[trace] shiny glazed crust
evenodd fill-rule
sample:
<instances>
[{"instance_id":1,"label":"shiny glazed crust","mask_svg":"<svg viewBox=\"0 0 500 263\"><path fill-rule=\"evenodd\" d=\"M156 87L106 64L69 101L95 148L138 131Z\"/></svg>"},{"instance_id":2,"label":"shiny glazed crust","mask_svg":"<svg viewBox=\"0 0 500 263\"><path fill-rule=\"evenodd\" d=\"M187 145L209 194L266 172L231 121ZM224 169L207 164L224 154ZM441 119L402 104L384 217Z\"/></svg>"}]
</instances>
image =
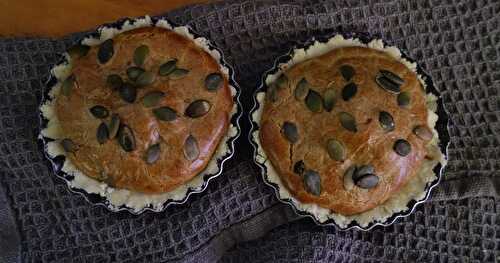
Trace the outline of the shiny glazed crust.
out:
<instances>
[{"instance_id":1,"label":"shiny glazed crust","mask_svg":"<svg viewBox=\"0 0 500 263\"><path fill-rule=\"evenodd\" d=\"M287 189L302 203L313 203L341 214L352 215L366 211L383 203L403 186L413 176L417 173L427 153L426 146L428 142L421 139L412 132L416 125L427 125L427 110L424 90L415 73L386 53L365 47L346 47L333 50L325 54L295 65L284 72L288 79L284 87L278 89L276 102L266 100L260 123L260 138L262 147ZM318 113L309 111L304 102L295 99L293 93L297 84L304 77L321 96L327 88L334 88L338 97L336 105L330 113L324 110ZM376 187L369 189L354 187L348 190L344 186L344 173L353 164L359 165L372 164L380 180ZM400 90L410 92L411 104L407 109L397 105L397 96L379 87L375 82L375 77L381 68L395 73L405 81ZM306 167L318 171L321 179L321 194L317 196L305 191L303 178L293 171L294 163L302 160ZM356 95L347 102L341 98L342 89L348 82L342 76L338 68L346 64L352 66L356 73L350 82L354 82L358 87ZM330 158L326 149L327 141L332 138L341 141L347 150L345 161L335 161ZM298 128L299 140L293 145L285 139L281 131L284 121L294 122ZM358 131L354 133L343 128L339 120L339 112L347 112L355 116ZM378 120L380 111L387 111L394 117L395 129L388 133L382 129ZM403 157L396 154L393 149L394 143L398 139L406 139L411 145L412 149L409 155Z\"/></svg>"},{"instance_id":2,"label":"shiny glazed crust","mask_svg":"<svg viewBox=\"0 0 500 263\"><path fill-rule=\"evenodd\" d=\"M78 144L78 151L67 155L75 166L86 175L99 180L103 180L113 187L148 193L156 193L167 192L188 181L204 169L211 159L220 141L227 132L233 101L227 78L220 70L218 63L206 52L189 39L170 30L156 27L149 27L132 30L113 37L114 55L106 64L100 64L97 59L98 46L91 47L87 55L73 62L72 72L77 81L69 97L58 96L55 104L57 117L60 121L63 135ZM127 79L126 69L131 66L134 50L142 44L148 45L150 51L143 67L155 73L156 78L153 84L137 90L137 100L131 104L124 102L119 95L106 84L106 79L109 74L119 74L123 80ZM102 121L91 115L89 108L96 105L106 106L111 112L119 114L121 120L135 132L136 148L133 152L125 152L114 138L102 144L97 143L96 130ZM141 102L144 95L152 91L163 91L166 95L157 106L168 106L178 112L178 118L170 122L160 121L155 118L151 108L144 107ZM177 67L190 70L188 74L180 79L170 79L157 74L160 65L174 58L178 60ZM192 101L202 99L209 101L211 105L210 112L199 118L189 118L183 115L186 108ZM198 141L199 157L191 162L185 158L183 144L190 134ZM221 73L224 79L222 87L215 92L210 92L205 88L204 81L207 75L216 72ZM160 143L161 151L159 159L151 165L144 161L145 153L149 146ZM102 122L109 123L110 116Z\"/></svg>"}]
</instances>

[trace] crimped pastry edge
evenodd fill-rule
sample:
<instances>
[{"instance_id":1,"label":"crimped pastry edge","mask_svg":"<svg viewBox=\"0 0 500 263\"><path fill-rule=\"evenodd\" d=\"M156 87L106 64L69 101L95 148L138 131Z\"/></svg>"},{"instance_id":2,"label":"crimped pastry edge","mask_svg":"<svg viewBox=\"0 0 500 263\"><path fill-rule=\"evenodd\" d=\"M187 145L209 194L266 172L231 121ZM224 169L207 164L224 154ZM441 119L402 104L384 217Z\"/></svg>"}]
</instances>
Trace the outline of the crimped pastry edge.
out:
<instances>
[{"instance_id":1,"label":"crimped pastry edge","mask_svg":"<svg viewBox=\"0 0 500 263\"><path fill-rule=\"evenodd\" d=\"M257 163L265 166L264 179L272 183L282 201L291 202L297 210L304 211L311 215L321 224L331 219L341 228L346 228L353 223L365 228L375 223L383 223L396 213L411 209L407 206L413 200L420 202L427 196L427 185L436 180L437 176L433 169L439 162L443 168L446 164L446 158L438 146L439 138L435 126L438 119L437 110L437 97L431 93L426 93L426 100L428 111L427 123L434 133L434 137L427 146L427 150L435 156L438 160L425 160L419 172L414 176L397 192L381 205L361 213L349 216L342 215L313 203L302 203L293 196L284 185L279 176L268 159L260 144L259 129L255 127L250 137L257 147L254 158ZM308 59L320 56L336 48L356 46L371 48L385 52L402 63L416 74L422 86L426 89L426 83L422 77L417 71L417 63L409 61L402 56L401 52L397 47L385 45L381 39L374 39L366 44L356 38L345 38L339 34L331 38L326 42L315 41L312 45L305 48L296 49L292 50L292 58L285 63L279 64L276 73L266 75L265 82L266 86L274 81L285 71L289 68ZM265 92L256 92L255 97L255 106L251 115L253 125L259 125L265 97Z\"/></svg>"},{"instance_id":2,"label":"crimped pastry edge","mask_svg":"<svg viewBox=\"0 0 500 263\"><path fill-rule=\"evenodd\" d=\"M168 202L185 200L190 193L202 191L206 186L204 177L208 174L216 174L221 172L222 164L219 169L219 164L229 157L226 156L233 153L233 147L229 147L228 141L233 140L239 135L239 128L231 122L225 135L221 140L211 160L203 171L184 184L169 192L158 194L147 194L124 189L115 188L87 176L76 168L69 158L65 158L61 171L73 177L73 179L65 178L70 188L79 189L92 194L97 194L104 198L106 207L113 211L118 211L124 208L134 213L139 213L148 208L154 211L162 211ZM165 19L159 19L155 24L149 16L132 20L126 20L120 28L104 26L98 29L98 37L87 36L80 43L91 46L95 46L121 33L138 28L154 26L169 29L192 40L200 47L214 58L218 63L222 72L231 80L230 71L223 63L222 56L218 50L210 48L208 39L201 37L195 37L187 26L172 26L170 22ZM47 126L41 130L39 138L45 137L56 140L63 138L54 107L55 99L60 92L61 81L71 74L71 57L65 52L66 61L53 67L50 72L58 80L56 84L50 88L48 95L42 103L40 110L44 118L48 120ZM44 147L47 154L52 158L67 155L58 141L49 141ZM230 114L230 120L238 113L238 100L236 99ZM237 98L237 88L230 84L232 98Z\"/></svg>"}]
</instances>

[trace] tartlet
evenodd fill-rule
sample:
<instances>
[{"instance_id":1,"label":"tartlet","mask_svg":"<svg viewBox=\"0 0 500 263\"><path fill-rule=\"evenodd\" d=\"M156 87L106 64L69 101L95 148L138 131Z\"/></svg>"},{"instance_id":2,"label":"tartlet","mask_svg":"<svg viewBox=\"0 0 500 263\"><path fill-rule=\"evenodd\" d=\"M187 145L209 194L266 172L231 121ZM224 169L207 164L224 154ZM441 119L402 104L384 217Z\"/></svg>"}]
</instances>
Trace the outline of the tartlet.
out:
<instances>
[{"instance_id":1,"label":"tartlet","mask_svg":"<svg viewBox=\"0 0 500 263\"><path fill-rule=\"evenodd\" d=\"M265 93L256 93L257 102L252 118L258 128L253 134L253 139L258 145L256 160L265 166L266 179L279 189L280 198L288 200L299 210L310 214L319 222L331 221L344 228L353 222L363 227L375 222L382 222L397 212L405 210L411 200L420 200L426 196L428 187L437 177L432 170L439 164L443 167L445 159L438 145L439 139L434 127L438 117L436 113L436 96L426 92L426 84L416 70L416 65L401 57L400 51L393 47L387 47L378 39L365 44L358 39L344 39L340 34L324 43L316 42L305 49L294 50L289 61L281 64L265 77Z\"/></svg>"},{"instance_id":2,"label":"tartlet","mask_svg":"<svg viewBox=\"0 0 500 263\"><path fill-rule=\"evenodd\" d=\"M206 39L194 37L185 26L172 28L166 20L159 20L154 24L148 16L133 23L125 22L119 31L113 27L100 29L101 40L90 38L69 49L67 55L68 62L54 68L53 74L59 80L49 93L49 98L41 107L42 115L47 121L41 135L54 141L47 142L46 150L51 158L65 156L62 171L74 177L68 182L72 187L80 188L89 193L98 193L105 198L106 205L115 210L121 207L130 207L135 213L149 207L160 211L168 200L185 200L192 190L202 190L211 176L219 172L221 163L232 151L232 143L238 132L232 122L237 111L237 93L227 67L220 58L219 52L210 47Z\"/></svg>"}]
</instances>

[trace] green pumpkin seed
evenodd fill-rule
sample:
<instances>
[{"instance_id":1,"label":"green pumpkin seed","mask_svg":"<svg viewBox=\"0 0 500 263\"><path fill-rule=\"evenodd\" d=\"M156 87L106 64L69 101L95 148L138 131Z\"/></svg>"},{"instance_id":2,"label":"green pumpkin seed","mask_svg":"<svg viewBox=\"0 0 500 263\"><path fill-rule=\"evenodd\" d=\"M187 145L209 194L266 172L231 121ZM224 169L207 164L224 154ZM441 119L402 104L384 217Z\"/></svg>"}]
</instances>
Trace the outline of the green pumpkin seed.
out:
<instances>
[{"instance_id":1,"label":"green pumpkin seed","mask_svg":"<svg viewBox=\"0 0 500 263\"><path fill-rule=\"evenodd\" d=\"M117 90L123 85L123 81L121 77L117 74L111 74L110 76L109 74L106 80L107 85L109 85L112 89L113 90Z\"/></svg>"},{"instance_id":2,"label":"green pumpkin seed","mask_svg":"<svg viewBox=\"0 0 500 263\"><path fill-rule=\"evenodd\" d=\"M105 123L101 123L98 127L96 135L97 139L97 141L100 143L98 144L103 144L107 141L109 137L109 133L107 125Z\"/></svg>"},{"instance_id":3,"label":"green pumpkin seed","mask_svg":"<svg viewBox=\"0 0 500 263\"><path fill-rule=\"evenodd\" d=\"M119 115L115 113L116 114L112 114L110 122L108 126L109 134L109 138L112 139L117 135L120 125L120 119Z\"/></svg>"},{"instance_id":4,"label":"green pumpkin seed","mask_svg":"<svg viewBox=\"0 0 500 263\"><path fill-rule=\"evenodd\" d=\"M193 102L186 108L184 115L189 117L192 118L198 118L203 116L207 114L210 110L211 106L209 102L205 100L197 100Z\"/></svg>"},{"instance_id":5,"label":"green pumpkin seed","mask_svg":"<svg viewBox=\"0 0 500 263\"><path fill-rule=\"evenodd\" d=\"M284 122L281 132L288 141L293 144L297 142L299 139L299 133L297 128L295 124L291 122Z\"/></svg>"},{"instance_id":6,"label":"green pumpkin seed","mask_svg":"<svg viewBox=\"0 0 500 263\"><path fill-rule=\"evenodd\" d=\"M153 91L148 93L143 97L142 101L144 106L147 107L152 107L157 106L161 99L165 97L165 93L161 91Z\"/></svg>"},{"instance_id":7,"label":"green pumpkin seed","mask_svg":"<svg viewBox=\"0 0 500 263\"><path fill-rule=\"evenodd\" d=\"M367 175L368 174L375 174L375 170L373 166L373 165L368 164L370 165L364 165L357 167L353 175L353 180L356 181L363 176Z\"/></svg>"},{"instance_id":8,"label":"green pumpkin seed","mask_svg":"<svg viewBox=\"0 0 500 263\"><path fill-rule=\"evenodd\" d=\"M309 84L305 78L302 78L297 84L294 92L294 96L296 100L300 101L304 100L307 95L308 94L310 85Z\"/></svg>"},{"instance_id":9,"label":"green pumpkin seed","mask_svg":"<svg viewBox=\"0 0 500 263\"><path fill-rule=\"evenodd\" d=\"M369 189L373 188L377 185L379 181L379 177L377 175L373 174L366 174L362 176L361 176L355 180L354 179L354 184L359 187L365 189Z\"/></svg>"},{"instance_id":10,"label":"green pumpkin seed","mask_svg":"<svg viewBox=\"0 0 500 263\"><path fill-rule=\"evenodd\" d=\"M433 137L433 132L426 126L418 125L420 126L416 126L413 130L413 132L416 136L425 141L428 141L432 139Z\"/></svg>"},{"instance_id":11,"label":"green pumpkin seed","mask_svg":"<svg viewBox=\"0 0 500 263\"><path fill-rule=\"evenodd\" d=\"M215 91L222 87L223 81L224 80L221 74L219 73L210 73L205 79L205 87L210 91Z\"/></svg>"},{"instance_id":12,"label":"green pumpkin seed","mask_svg":"<svg viewBox=\"0 0 500 263\"><path fill-rule=\"evenodd\" d=\"M315 112L321 112L322 108L323 100L320 94L317 92L311 89L310 89L307 96L306 95L305 102L307 107L310 111Z\"/></svg>"},{"instance_id":13,"label":"green pumpkin seed","mask_svg":"<svg viewBox=\"0 0 500 263\"><path fill-rule=\"evenodd\" d=\"M89 110L92 115L96 118L102 119L107 117L109 114L109 113L108 109L103 106L99 105L98 105L91 107Z\"/></svg>"},{"instance_id":14,"label":"green pumpkin seed","mask_svg":"<svg viewBox=\"0 0 500 263\"><path fill-rule=\"evenodd\" d=\"M380 72L383 76L387 78L392 82L400 86L404 84L404 80L394 73L390 71L386 70L380 70Z\"/></svg>"},{"instance_id":15,"label":"green pumpkin seed","mask_svg":"<svg viewBox=\"0 0 500 263\"><path fill-rule=\"evenodd\" d=\"M128 77L131 81L136 81L141 74L145 72L145 70L139 67L135 66L130 66L132 67L127 68L126 73Z\"/></svg>"},{"instance_id":16,"label":"green pumpkin seed","mask_svg":"<svg viewBox=\"0 0 500 263\"><path fill-rule=\"evenodd\" d=\"M357 125L354 116L346 112L340 112L339 115L340 122L343 127L349 131L353 132L357 132Z\"/></svg>"},{"instance_id":17,"label":"green pumpkin seed","mask_svg":"<svg viewBox=\"0 0 500 263\"><path fill-rule=\"evenodd\" d=\"M65 152L72 153L76 152L78 150L78 146L70 139L66 138L61 140L61 145L65 151Z\"/></svg>"},{"instance_id":18,"label":"green pumpkin seed","mask_svg":"<svg viewBox=\"0 0 500 263\"><path fill-rule=\"evenodd\" d=\"M336 96L336 92L333 88L329 88L325 91L324 96L324 100L323 102L325 110L329 112L333 109L336 103L337 98Z\"/></svg>"},{"instance_id":19,"label":"green pumpkin seed","mask_svg":"<svg viewBox=\"0 0 500 263\"><path fill-rule=\"evenodd\" d=\"M344 101L348 101L356 95L357 91L357 85L353 83L349 83L343 88L342 93L342 97Z\"/></svg>"},{"instance_id":20,"label":"green pumpkin seed","mask_svg":"<svg viewBox=\"0 0 500 263\"><path fill-rule=\"evenodd\" d=\"M350 191L354 186L353 177L357 167L356 165L351 165L345 172L343 178L343 185L345 190Z\"/></svg>"},{"instance_id":21,"label":"green pumpkin seed","mask_svg":"<svg viewBox=\"0 0 500 263\"><path fill-rule=\"evenodd\" d=\"M293 169L294 173L299 174L297 175L302 175L304 173L305 169L305 165L303 161L301 160L299 161L297 161L294 165Z\"/></svg>"},{"instance_id":22,"label":"green pumpkin seed","mask_svg":"<svg viewBox=\"0 0 500 263\"><path fill-rule=\"evenodd\" d=\"M304 187L306 191L314 195L319 196L321 193L321 179L319 173L315 171L311 170L306 170L304 173Z\"/></svg>"},{"instance_id":23,"label":"green pumpkin seed","mask_svg":"<svg viewBox=\"0 0 500 263\"><path fill-rule=\"evenodd\" d=\"M177 118L177 114L176 111L169 107L163 106L165 107L161 107L153 109L152 111L155 116L158 120L165 121L172 121L176 119Z\"/></svg>"},{"instance_id":24,"label":"green pumpkin seed","mask_svg":"<svg viewBox=\"0 0 500 263\"><path fill-rule=\"evenodd\" d=\"M124 151L129 152L133 151L136 147L136 143L134 135L132 129L126 125L120 125L119 131L118 132L117 139L120 145Z\"/></svg>"},{"instance_id":25,"label":"green pumpkin seed","mask_svg":"<svg viewBox=\"0 0 500 263\"><path fill-rule=\"evenodd\" d=\"M74 59L86 56L90 48L89 46L81 44L76 44L68 49L68 53L71 58Z\"/></svg>"},{"instance_id":26,"label":"green pumpkin seed","mask_svg":"<svg viewBox=\"0 0 500 263\"><path fill-rule=\"evenodd\" d=\"M176 68L177 59L173 59L173 60L168 61L160 66L158 74L161 76L166 76L173 72Z\"/></svg>"},{"instance_id":27,"label":"green pumpkin seed","mask_svg":"<svg viewBox=\"0 0 500 263\"><path fill-rule=\"evenodd\" d=\"M136 87L129 83L124 83L120 89L119 92L120 97L125 101L129 103L134 103L136 99L137 93Z\"/></svg>"},{"instance_id":28,"label":"green pumpkin seed","mask_svg":"<svg viewBox=\"0 0 500 263\"><path fill-rule=\"evenodd\" d=\"M395 128L395 124L393 118L391 114L385 111L381 111L379 114L379 122L384 131L389 132L394 130Z\"/></svg>"},{"instance_id":29,"label":"green pumpkin seed","mask_svg":"<svg viewBox=\"0 0 500 263\"><path fill-rule=\"evenodd\" d=\"M394 144L393 149L397 154L403 157L407 156L411 151L411 146L409 142L403 139L398 139Z\"/></svg>"},{"instance_id":30,"label":"green pumpkin seed","mask_svg":"<svg viewBox=\"0 0 500 263\"><path fill-rule=\"evenodd\" d=\"M327 151L331 159L338 161L342 161L345 159L346 155L346 150L343 144L339 141L335 139L329 139L327 142Z\"/></svg>"},{"instance_id":31,"label":"green pumpkin seed","mask_svg":"<svg viewBox=\"0 0 500 263\"><path fill-rule=\"evenodd\" d=\"M101 64L105 64L107 62L113 57L114 53L113 40L111 39L107 39L109 40L105 40L99 47L97 55L98 60Z\"/></svg>"},{"instance_id":32,"label":"green pumpkin seed","mask_svg":"<svg viewBox=\"0 0 500 263\"><path fill-rule=\"evenodd\" d=\"M353 67L349 65L342 65L339 69L340 72L342 76L346 81L350 81L355 74L355 71Z\"/></svg>"},{"instance_id":33,"label":"green pumpkin seed","mask_svg":"<svg viewBox=\"0 0 500 263\"><path fill-rule=\"evenodd\" d=\"M392 79L390 78L393 76L389 76L388 78L388 75L383 73L383 71L380 71L377 75L375 79L375 81L380 87L389 92L397 94L401 91L400 84Z\"/></svg>"},{"instance_id":34,"label":"green pumpkin seed","mask_svg":"<svg viewBox=\"0 0 500 263\"><path fill-rule=\"evenodd\" d=\"M134 64L138 66L143 66L145 60L149 53L149 47L145 45L142 45L135 49L133 57Z\"/></svg>"},{"instance_id":35,"label":"green pumpkin seed","mask_svg":"<svg viewBox=\"0 0 500 263\"><path fill-rule=\"evenodd\" d=\"M275 83L273 83L269 85L267 90L266 93L266 99L271 102L276 102L278 99L278 89Z\"/></svg>"},{"instance_id":36,"label":"green pumpkin seed","mask_svg":"<svg viewBox=\"0 0 500 263\"><path fill-rule=\"evenodd\" d=\"M160 144L155 144L150 146L149 146L147 150L145 155L145 159L146 163L151 164L155 163L159 158L161 153Z\"/></svg>"},{"instance_id":37,"label":"green pumpkin seed","mask_svg":"<svg viewBox=\"0 0 500 263\"><path fill-rule=\"evenodd\" d=\"M70 95L75 83L76 79L74 75L71 75L68 77L62 82L61 87L61 91L64 96L68 96Z\"/></svg>"},{"instance_id":38,"label":"green pumpkin seed","mask_svg":"<svg viewBox=\"0 0 500 263\"><path fill-rule=\"evenodd\" d=\"M398 106L405 108L406 108L410 105L411 101L411 98L409 92L400 92L402 93L398 94L397 100Z\"/></svg>"},{"instance_id":39,"label":"green pumpkin seed","mask_svg":"<svg viewBox=\"0 0 500 263\"><path fill-rule=\"evenodd\" d=\"M281 88L288 84L288 79L286 75L285 74L281 74L276 80L275 82L279 89L280 88Z\"/></svg>"},{"instance_id":40,"label":"green pumpkin seed","mask_svg":"<svg viewBox=\"0 0 500 263\"><path fill-rule=\"evenodd\" d=\"M149 71L145 71L139 75L135 81L135 84L140 87L148 86L148 85L152 84L155 80L155 74Z\"/></svg>"},{"instance_id":41,"label":"green pumpkin seed","mask_svg":"<svg viewBox=\"0 0 500 263\"><path fill-rule=\"evenodd\" d=\"M191 135L189 135L185 141L184 146L184 155L187 160L192 161L198 158L199 154L199 149L197 140Z\"/></svg>"},{"instance_id":42,"label":"green pumpkin seed","mask_svg":"<svg viewBox=\"0 0 500 263\"><path fill-rule=\"evenodd\" d=\"M180 79L186 76L190 71L186 69L176 68L168 75L170 79L175 80Z\"/></svg>"}]
</instances>

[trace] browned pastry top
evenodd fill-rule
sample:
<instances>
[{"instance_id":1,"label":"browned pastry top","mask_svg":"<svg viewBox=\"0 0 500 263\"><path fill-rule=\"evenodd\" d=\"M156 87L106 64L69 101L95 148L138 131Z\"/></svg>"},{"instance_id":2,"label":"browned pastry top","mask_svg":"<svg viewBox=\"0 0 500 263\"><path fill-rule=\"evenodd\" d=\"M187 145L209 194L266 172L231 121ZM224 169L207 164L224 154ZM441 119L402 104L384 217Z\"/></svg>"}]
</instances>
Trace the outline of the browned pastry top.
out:
<instances>
[{"instance_id":1,"label":"browned pastry top","mask_svg":"<svg viewBox=\"0 0 500 263\"><path fill-rule=\"evenodd\" d=\"M383 203L415 175L427 154L426 145L432 137L432 132L427 125L427 112L425 92L415 73L400 62L383 52L363 47L346 47L333 50L325 54L305 61L285 70L283 75L268 87L260 124L260 140L267 157L289 191L302 203L314 203L344 215L350 215L366 211Z\"/></svg>"},{"instance_id":2,"label":"browned pastry top","mask_svg":"<svg viewBox=\"0 0 500 263\"><path fill-rule=\"evenodd\" d=\"M233 102L227 76L221 72L218 62L191 40L170 30L154 27L131 30L118 35L110 41L83 51L77 48L69 50L73 58L72 77L63 82L61 92L56 101L56 111L65 139L61 141L73 164L86 175L105 182L114 187L149 193L167 192L191 179L206 167L228 129ZM139 75L127 74L127 70L135 66L142 68L148 75L135 68ZM110 80L109 75L118 74L123 83L116 79ZM117 118L121 125L115 126Z\"/></svg>"}]
</instances>

